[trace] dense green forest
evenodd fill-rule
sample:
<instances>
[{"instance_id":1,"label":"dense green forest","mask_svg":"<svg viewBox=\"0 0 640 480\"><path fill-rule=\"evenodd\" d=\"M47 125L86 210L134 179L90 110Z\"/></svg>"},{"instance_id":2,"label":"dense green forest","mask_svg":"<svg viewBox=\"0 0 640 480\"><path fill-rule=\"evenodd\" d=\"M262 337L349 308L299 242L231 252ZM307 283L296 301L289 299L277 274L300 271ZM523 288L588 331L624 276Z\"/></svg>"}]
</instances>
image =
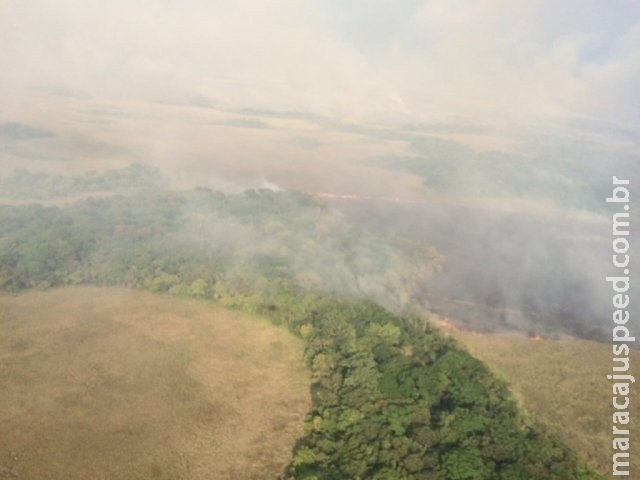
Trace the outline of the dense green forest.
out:
<instances>
[{"instance_id":1,"label":"dense green forest","mask_svg":"<svg viewBox=\"0 0 640 480\"><path fill-rule=\"evenodd\" d=\"M395 311L420 307L420 290L425 281L440 267L441 259L435 250L423 244L392 237L368 234L349 226L340 214L308 196L293 192L249 191L241 195L226 195L206 189L175 193L154 189L138 190L135 194L85 200L63 208L34 205L0 208L0 288L11 291L29 288L79 284L122 285L175 294L217 298L223 302L239 303L238 294L249 297L257 292L276 294L285 278L303 289L368 297ZM227 299L229 287L236 293L233 300Z\"/></svg>"},{"instance_id":2,"label":"dense green forest","mask_svg":"<svg viewBox=\"0 0 640 480\"><path fill-rule=\"evenodd\" d=\"M264 314L306 340L305 357L312 374L312 408L307 417L307 434L295 447L293 461L282 477L288 479L468 480L491 479L598 479L570 450L520 410L504 383L495 378L482 363L428 326L424 312L415 307L421 282L439 269L441 259L431 247L397 238L368 234L348 226L337 213L308 196L292 192L248 191L240 195L227 195L206 189L175 193L146 187L131 194L84 200L65 207L25 206L0 206L0 289L10 292L75 284L119 285L182 296L208 298L236 308Z\"/></svg>"}]
</instances>

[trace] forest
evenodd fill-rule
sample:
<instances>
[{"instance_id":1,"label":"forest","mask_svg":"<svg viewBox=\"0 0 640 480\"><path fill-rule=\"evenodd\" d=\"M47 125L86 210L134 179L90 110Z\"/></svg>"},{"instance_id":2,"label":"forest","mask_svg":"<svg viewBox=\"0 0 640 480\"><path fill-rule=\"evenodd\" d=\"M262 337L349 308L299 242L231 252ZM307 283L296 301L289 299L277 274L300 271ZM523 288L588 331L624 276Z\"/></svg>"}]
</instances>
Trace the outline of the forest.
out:
<instances>
[{"instance_id":1,"label":"forest","mask_svg":"<svg viewBox=\"0 0 640 480\"><path fill-rule=\"evenodd\" d=\"M505 384L459 345L430 326L428 311L416 302L423 280L438 272L443 258L429 245L373 234L348 226L342 217L314 198L296 192L261 190L229 195L203 188L175 193L156 186L99 198L88 198L62 207L30 205L0 207L0 289L11 293L69 285L121 286L179 296L209 299L221 305L263 315L305 340L305 360L312 376L312 407L306 419L306 436L298 441L283 479L376 479L380 480L577 479L600 478L579 457L521 409Z\"/></svg>"}]
</instances>

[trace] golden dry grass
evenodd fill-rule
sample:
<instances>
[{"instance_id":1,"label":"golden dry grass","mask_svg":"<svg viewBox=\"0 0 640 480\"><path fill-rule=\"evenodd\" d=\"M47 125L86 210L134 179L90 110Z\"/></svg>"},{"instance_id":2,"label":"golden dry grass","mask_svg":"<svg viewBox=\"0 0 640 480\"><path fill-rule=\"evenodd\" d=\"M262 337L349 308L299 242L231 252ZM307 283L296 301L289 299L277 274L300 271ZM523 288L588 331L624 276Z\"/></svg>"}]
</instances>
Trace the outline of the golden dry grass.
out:
<instances>
[{"instance_id":1,"label":"golden dry grass","mask_svg":"<svg viewBox=\"0 0 640 480\"><path fill-rule=\"evenodd\" d=\"M234 479L274 479L288 463L295 440L303 435L303 417L309 408L308 376L302 364L302 342L264 320L221 309L209 303L118 289L82 288L26 293L16 297L0 295L0 477L24 479Z\"/></svg>"},{"instance_id":2,"label":"golden dry grass","mask_svg":"<svg viewBox=\"0 0 640 480\"><path fill-rule=\"evenodd\" d=\"M547 426L602 474L611 474L612 440L612 415L615 410L612 404L612 381L605 377L612 372L613 358L611 345L602 343L572 339L531 339L522 335L501 333L482 334L449 330L473 355L483 361L509 384L516 397L528 412ZM631 465L636 454L640 452L635 446L640 443L640 396L637 385L631 385L630 403ZM640 381L640 352L634 349L630 354L630 372ZM625 428L622 424L617 428Z\"/></svg>"}]
</instances>

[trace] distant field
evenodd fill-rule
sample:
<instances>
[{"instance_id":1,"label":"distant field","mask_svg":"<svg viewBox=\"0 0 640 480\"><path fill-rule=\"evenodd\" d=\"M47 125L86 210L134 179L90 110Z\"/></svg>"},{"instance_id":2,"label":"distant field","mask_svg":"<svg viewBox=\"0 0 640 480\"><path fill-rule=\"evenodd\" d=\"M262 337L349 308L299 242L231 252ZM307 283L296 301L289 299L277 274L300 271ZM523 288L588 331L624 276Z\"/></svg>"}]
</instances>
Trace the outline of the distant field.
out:
<instances>
[{"instance_id":1,"label":"distant field","mask_svg":"<svg viewBox=\"0 0 640 480\"><path fill-rule=\"evenodd\" d=\"M605 377L612 372L612 349L610 345L591 341L573 340L530 339L522 335L508 334L482 334L450 331L452 335L462 342L474 356L482 360L511 385L512 390L529 413L543 422L564 441L578 452L595 468L604 474L611 474L612 438L612 415L615 410L612 404L612 381ZM631 466L637 465L640 460L633 461L640 452L636 447L640 442L640 393L637 383L631 386L630 402ZM630 352L631 373L639 379L640 352L636 350Z\"/></svg>"},{"instance_id":2,"label":"distant field","mask_svg":"<svg viewBox=\"0 0 640 480\"><path fill-rule=\"evenodd\" d=\"M288 463L295 440L303 435L303 417L310 407L309 382L302 360L302 343L280 328L274 327L265 320L218 308L209 303L118 289L82 288L27 293L14 297L0 294L0 478L63 480L192 479L274 479Z\"/></svg>"}]
</instances>

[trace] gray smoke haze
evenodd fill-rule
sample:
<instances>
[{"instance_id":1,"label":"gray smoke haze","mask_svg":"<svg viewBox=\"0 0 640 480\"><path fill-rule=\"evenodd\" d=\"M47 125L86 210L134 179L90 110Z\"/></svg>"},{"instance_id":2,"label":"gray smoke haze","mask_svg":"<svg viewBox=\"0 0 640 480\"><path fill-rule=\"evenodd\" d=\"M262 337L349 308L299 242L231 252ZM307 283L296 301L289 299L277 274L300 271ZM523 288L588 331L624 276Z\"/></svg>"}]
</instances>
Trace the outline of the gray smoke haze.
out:
<instances>
[{"instance_id":1,"label":"gray smoke haze","mask_svg":"<svg viewBox=\"0 0 640 480\"><path fill-rule=\"evenodd\" d=\"M368 200L330 200L353 221L385 233L397 232L433 243L446 257L445 272L425 288L425 302L471 326L553 330L553 326L587 336L609 324L610 293L603 277L610 271L611 219L604 202L613 175L631 180L633 212L638 203L633 190L640 181L640 8L635 0L611 2L537 0L520 3L495 0L404 0L396 2L276 1L205 2L64 0L60 2L7 0L0 5L0 176L10 183L17 168L57 175L78 175L141 163L161 168L176 189L203 186L234 193L247 188L279 188L337 195L358 194Z\"/></svg>"},{"instance_id":2,"label":"gray smoke haze","mask_svg":"<svg viewBox=\"0 0 640 480\"><path fill-rule=\"evenodd\" d=\"M123 1L77 0L23 2L12 0L0 4L2 89L13 97L17 90L37 89L80 98L119 98L131 101L155 101L201 107L215 105L334 114L354 120L370 116L441 118L507 116L529 122L538 115L575 116L637 122L638 66L639 12L636 1L600 2L535 0L522 5L493 0L454 1L444 0L403 0L396 2L349 2L306 0L183 2L160 0Z\"/></svg>"},{"instance_id":3,"label":"gray smoke haze","mask_svg":"<svg viewBox=\"0 0 640 480\"><path fill-rule=\"evenodd\" d=\"M577 218L559 215L523 215L519 212L494 211L459 205L444 206L440 204L415 206L389 203L348 202L333 200L335 206L343 211L350 220L374 230L393 229L401 234L433 244L445 257L443 272L424 285L423 300L437 313L450 317L462 327L479 330L516 330L549 335L562 333L589 338L606 338L612 311L610 285L604 281L606 276L616 274L611 266L611 223L605 219L594 215ZM632 306L631 324L638 328L638 307ZM634 226L630 235L637 235L640 230ZM638 290L632 283L631 296Z\"/></svg>"}]
</instances>

